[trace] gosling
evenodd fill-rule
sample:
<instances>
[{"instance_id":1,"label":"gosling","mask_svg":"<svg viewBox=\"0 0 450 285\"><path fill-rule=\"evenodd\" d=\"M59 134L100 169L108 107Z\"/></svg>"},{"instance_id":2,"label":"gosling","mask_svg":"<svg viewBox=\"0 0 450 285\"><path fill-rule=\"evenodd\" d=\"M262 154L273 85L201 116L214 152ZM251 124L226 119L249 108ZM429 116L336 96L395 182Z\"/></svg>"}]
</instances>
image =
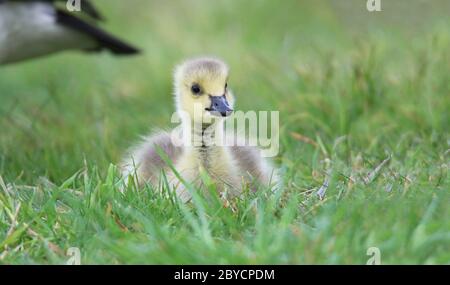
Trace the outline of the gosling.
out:
<instances>
[{"instance_id":1,"label":"gosling","mask_svg":"<svg viewBox=\"0 0 450 285\"><path fill-rule=\"evenodd\" d=\"M122 173L128 184L131 178L135 178L135 183L140 186L149 182L154 185L161 185L161 175L163 170L167 175L167 180L182 201L187 202L192 198L185 184L186 182L198 189L205 190L205 180L201 178L205 172L221 195L228 197L233 197L240 194L246 187L255 190L262 185L273 187L272 183L277 183L276 171L270 162L261 156L259 148L239 143L240 138L234 138L234 143L226 143L224 147L218 143L223 138L224 130L224 120L233 113L234 97L228 86L229 69L223 61L213 58L196 58L187 61L177 67L174 76L174 93L177 113L181 119L181 138L178 142L174 133L162 131L144 138L143 142L130 150L122 163ZM167 157L184 181L180 181L167 163ZM166 158L159 156L163 152Z\"/></svg>"}]
</instances>

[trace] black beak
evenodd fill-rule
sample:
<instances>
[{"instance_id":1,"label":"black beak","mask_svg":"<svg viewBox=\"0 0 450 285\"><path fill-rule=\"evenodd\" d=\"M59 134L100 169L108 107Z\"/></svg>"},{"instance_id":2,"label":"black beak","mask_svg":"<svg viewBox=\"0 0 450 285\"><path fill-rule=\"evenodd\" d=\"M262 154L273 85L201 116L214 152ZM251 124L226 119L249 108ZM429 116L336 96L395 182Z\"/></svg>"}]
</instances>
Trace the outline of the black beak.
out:
<instances>
[{"instance_id":1,"label":"black beak","mask_svg":"<svg viewBox=\"0 0 450 285\"><path fill-rule=\"evenodd\" d=\"M227 100L225 95L221 96L213 96L209 95L209 96L211 100L211 104L210 108L205 108L205 110L210 111L213 115L225 117L230 115L233 111L230 107Z\"/></svg>"}]
</instances>

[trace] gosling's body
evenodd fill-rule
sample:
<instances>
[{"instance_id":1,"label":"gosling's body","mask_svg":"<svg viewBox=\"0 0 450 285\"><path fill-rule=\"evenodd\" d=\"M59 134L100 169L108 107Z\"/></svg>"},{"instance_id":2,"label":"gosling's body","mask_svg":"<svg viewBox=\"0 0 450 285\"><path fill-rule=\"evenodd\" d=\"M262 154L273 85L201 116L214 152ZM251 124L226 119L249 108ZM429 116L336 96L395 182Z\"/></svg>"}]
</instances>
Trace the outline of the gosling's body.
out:
<instances>
[{"instance_id":1,"label":"gosling's body","mask_svg":"<svg viewBox=\"0 0 450 285\"><path fill-rule=\"evenodd\" d=\"M149 182L153 185L160 185L162 171L167 172L168 181L176 190L180 198L185 201L191 197L183 185L172 172L165 160L160 157L158 149L164 152L184 180L197 187L202 188L201 171L206 171L220 192L226 188L231 195L237 195L247 185L253 190L257 188L256 184L269 185L276 182L276 172L270 162L260 156L260 151L257 147L245 146L235 146L185 147L176 146L172 142L170 132L159 132L159 133L145 137L143 141L130 151L130 155L122 164L123 173L125 177L129 176L137 179L137 184L141 186Z\"/></svg>"},{"instance_id":2,"label":"gosling's body","mask_svg":"<svg viewBox=\"0 0 450 285\"><path fill-rule=\"evenodd\" d=\"M236 144L238 139L231 138L235 143L228 142L224 144L209 143L214 140L218 141L224 137L224 118L211 116L210 111L206 112L211 122L206 124L204 119L201 126L189 121L183 121L183 126L180 136L182 141L174 141L173 132L159 132L145 138L143 142L132 149L123 164L123 174L127 177L135 177L139 185L149 182L155 185L161 185L161 173L164 169L171 187L175 188L178 196L184 201L188 201L191 196L185 186L171 170L164 160L160 156L157 149L165 153L183 180L199 189L204 188L204 181L201 177L206 174L215 185L218 192L224 192L231 196L239 195L245 187L249 187L254 190L259 184L267 186L275 180L275 171L269 162L260 155L260 149L242 144ZM230 91L225 87L228 74L228 69L224 63L216 59L202 58L189 61L178 67L175 77L175 98L177 102L177 111L187 113L196 119L197 114L193 111L192 104L202 102L202 109L208 110L212 108L216 100L224 100L225 104L218 112L227 115L231 110L225 109L232 105L234 98ZM201 98L202 95L192 95L191 89L183 87L192 86L200 81L205 94L209 94L209 99Z\"/></svg>"}]
</instances>

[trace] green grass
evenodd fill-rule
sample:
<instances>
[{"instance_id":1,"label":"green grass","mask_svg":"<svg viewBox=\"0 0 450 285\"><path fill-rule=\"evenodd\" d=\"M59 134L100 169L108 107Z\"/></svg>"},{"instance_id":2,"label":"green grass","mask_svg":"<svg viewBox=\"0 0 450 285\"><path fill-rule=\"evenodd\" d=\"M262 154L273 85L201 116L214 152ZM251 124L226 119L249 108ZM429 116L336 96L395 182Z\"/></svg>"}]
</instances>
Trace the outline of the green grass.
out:
<instances>
[{"instance_id":1,"label":"green grass","mask_svg":"<svg viewBox=\"0 0 450 285\"><path fill-rule=\"evenodd\" d=\"M366 250L373 246L380 248L382 264L450 264L450 64L450 26L447 1L439 1L431 8L419 1L383 1L383 12L369 14L365 9L365 1L348 1L344 4L324 1L211 1L131 1L135 6L123 1L98 0L108 20L106 27L140 46L145 54L132 58L115 58L106 54L91 56L75 53L67 53L0 69L0 248L0 263L12 264L33 263L66 263L68 247L79 247L83 264L101 263L114 264L144 263L159 264L213 263L366 264ZM221 200L198 197L193 203L182 204L169 195L151 190L118 192L119 180L115 166L127 147L153 128L170 127L170 116L173 112L171 76L174 65L185 58L200 54L213 54L223 58L231 67L230 86L237 95L237 110L280 110L281 152L274 160L283 172L283 191L275 194L263 189L257 193L247 193L225 205ZM326 182L328 186L321 200L316 193Z\"/></svg>"}]
</instances>

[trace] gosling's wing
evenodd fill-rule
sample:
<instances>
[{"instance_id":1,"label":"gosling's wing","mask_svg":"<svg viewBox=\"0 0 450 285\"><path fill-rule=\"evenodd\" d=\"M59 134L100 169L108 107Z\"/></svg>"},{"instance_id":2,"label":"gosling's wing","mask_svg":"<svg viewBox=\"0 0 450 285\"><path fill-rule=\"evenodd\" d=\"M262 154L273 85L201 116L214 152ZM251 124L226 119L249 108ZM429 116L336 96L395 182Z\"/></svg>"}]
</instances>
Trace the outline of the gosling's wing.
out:
<instances>
[{"instance_id":1,"label":"gosling's wing","mask_svg":"<svg viewBox=\"0 0 450 285\"><path fill-rule=\"evenodd\" d=\"M53 2L60 0L50 1L14 0L0 0L0 64L16 62L32 58L46 55L65 50L72 50L76 49L86 51L93 51L108 50L115 54L122 55L129 55L139 53L138 49L107 32L96 25L95 17L99 18L99 14L94 7L89 12L94 20L90 21L78 16L78 12L68 12L55 6ZM86 4L86 0L83 1L85 7L93 7Z\"/></svg>"},{"instance_id":2,"label":"gosling's wing","mask_svg":"<svg viewBox=\"0 0 450 285\"><path fill-rule=\"evenodd\" d=\"M275 180L277 175L276 170L267 159L265 159L262 155L261 149L255 146L249 146L245 144L245 140L241 138L236 138L233 140L228 141L230 152L233 158L237 163L240 170L242 174L246 174L252 179L254 179L265 185L267 185Z\"/></svg>"},{"instance_id":3,"label":"gosling's wing","mask_svg":"<svg viewBox=\"0 0 450 285\"><path fill-rule=\"evenodd\" d=\"M172 140L169 132L160 132L151 136L145 137L143 141L129 151L122 163L121 166L123 176L127 177L136 174L140 184L144 183L148 181L156 182L162 169L167 169L168 166L165 160L159 155L159 151L162 151L174 165L182 154L183 148L175 145Z\"/></svg>"},{"instance_id":4,"label":"gosling's wing","mask_svg":"<svg viewBox=\"0 0 450 285\"><path fill-rule=\"evenodd\" d=\"M260 177L263 173L262 158L261 160L260 152L257 148L249 146L233 146L229 148L233 157L238 163L239 168L245 173L249 174L253 177L256 178Z\"/></svg>"}]
</instances>

